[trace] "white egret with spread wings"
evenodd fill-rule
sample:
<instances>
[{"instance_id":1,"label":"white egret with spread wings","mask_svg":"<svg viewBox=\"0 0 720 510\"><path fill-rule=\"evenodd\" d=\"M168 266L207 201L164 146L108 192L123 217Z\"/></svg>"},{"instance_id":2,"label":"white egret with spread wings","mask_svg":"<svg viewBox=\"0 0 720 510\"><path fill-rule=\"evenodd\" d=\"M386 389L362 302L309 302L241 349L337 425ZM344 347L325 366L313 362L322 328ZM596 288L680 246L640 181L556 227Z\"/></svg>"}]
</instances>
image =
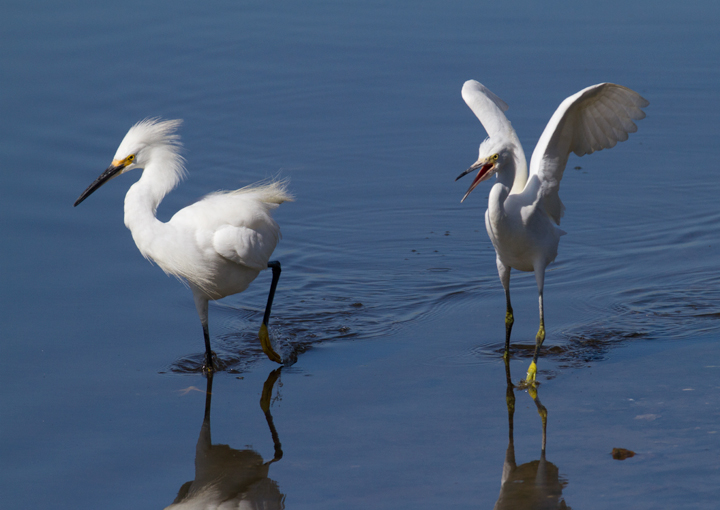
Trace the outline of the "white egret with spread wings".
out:
<instances>
[{"instance_id":1,"label":"white egret with spread wings","mask_svg":"<svg viewBox=\"0 0 720 510\"><path fill-rule=\"evenodd\" d=\"M534 356L527 373L526 382L532 384L536 378L538 353L545 338L543 291L546 266L555 260L560 237L566 233L559 226L565 208L559 197L559 187L570 152L580 156L615 146L617 142L628 140L628 134L637 131L634 121L646 117L642 109L650 103L631 89L611 83L602 83L588 87L565 99L556 110L543 132L531 157L529 171L521 144L511 124L503 112L508 109L507 104L476 80L468 80L462 88L462 97L483 125L489 137L480 144L478 160L455 180L477 169L477 174L461 202L465 200L479 183L497 174L497 181L490 191L485 220L487 232L496 251L498 272L506 295L506 332L505 357L509 355L510 336L514 319L509 290L511 268L534 273L538 287L540 323L536 339Z\"/></svg>"}]
</instances>

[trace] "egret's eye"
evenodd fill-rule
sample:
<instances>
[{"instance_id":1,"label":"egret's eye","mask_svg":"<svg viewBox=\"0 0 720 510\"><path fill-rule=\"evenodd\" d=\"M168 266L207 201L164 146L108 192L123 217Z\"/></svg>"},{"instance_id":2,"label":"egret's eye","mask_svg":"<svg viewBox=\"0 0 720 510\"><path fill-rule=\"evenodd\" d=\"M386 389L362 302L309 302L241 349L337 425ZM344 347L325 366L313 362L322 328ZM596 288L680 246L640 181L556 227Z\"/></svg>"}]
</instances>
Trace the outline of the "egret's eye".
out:
<instances>
[{"instance_id":1,"label":"egret's eye","mask_svg":"<svg viewBox=\"0 0 720 510\"><path fill-rule=\"evenodd\" d=\"M134 154L130 154L126 159L129 163L133 162L135 158L135 156Z\"/></svg>"},{"instance_id":2,"label":"egret's eye","mask_svg":"<svg viewBox=\"0 0 720 510\"><path fill-rule=\"evenodd\" d=\"M499 156L498 154L494 154L492 157L492 158L494 161L498 160Z\"/></svg>"}]
</instances>

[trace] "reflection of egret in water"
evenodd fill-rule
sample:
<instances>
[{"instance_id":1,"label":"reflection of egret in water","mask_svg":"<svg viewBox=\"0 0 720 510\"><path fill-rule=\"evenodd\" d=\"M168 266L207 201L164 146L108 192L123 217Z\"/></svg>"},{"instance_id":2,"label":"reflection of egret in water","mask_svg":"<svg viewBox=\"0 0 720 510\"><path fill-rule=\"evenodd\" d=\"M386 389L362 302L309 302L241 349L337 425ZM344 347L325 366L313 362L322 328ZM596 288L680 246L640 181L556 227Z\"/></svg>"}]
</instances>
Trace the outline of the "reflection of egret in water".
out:
<instances>
[{"instance_id":1,"label":"reflection of egret in water","mask_svg":"<svg viewBox=\"0 0 720 510\"><path fill-rule=\"evenodd\" d=\"M537 394L537 388L529 386L528 391L536 405L542 421L542 443L540 459L518 466L515 459L514 440L513 434L515 403L514 387L511 381L509 364L507 358L505 362L506 368L507 385L506 398L508 411L509 439L503 469L501 491L494 509L531 509L535 510L570 509L562 497L562 491L568 482L560 477L558 468L546 460L546 444L547 410L541 403Z\"/></svg>"},{"instance_id":2,"label":"reflection of egret in water","mask_svg":"<svg viewBox=\"0 0 720 510\"><path fill-rule=\"evenodd\" d=\"M275 369L269 376L264 385L260 404L265 414L272 437L275 451L273 459L267 462L256 452L250 449L236 450L221 444L212 444L210 428L210 414L212 390L212 372L208 372L205 412L202 426L196 449L195 468L195 480L185 483L180 489L173 503L166 509L213 509L260 508L265 510L284 509L284 496L280 491L276 482L268 478L269 466L282 458L281 444L269 410L273 386L280 374L281 369Z\"/></svg>"}]
</instances>

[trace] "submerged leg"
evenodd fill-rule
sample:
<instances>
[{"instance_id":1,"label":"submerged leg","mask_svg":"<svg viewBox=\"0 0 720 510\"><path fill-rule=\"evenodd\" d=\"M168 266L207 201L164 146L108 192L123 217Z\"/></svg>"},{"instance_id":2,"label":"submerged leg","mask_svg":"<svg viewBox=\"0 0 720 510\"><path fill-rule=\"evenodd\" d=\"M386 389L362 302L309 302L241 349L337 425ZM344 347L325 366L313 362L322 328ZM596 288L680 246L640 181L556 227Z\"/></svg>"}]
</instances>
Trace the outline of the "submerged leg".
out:
<instances>
[{"instance_id":1,"label":"submerged leg","mask_svg":"<svg viewBox=\"0 0 720 510\"><path fill-rule=\"evenodd\" d=\"M506 314L505 318L506 334L504 357L507 360L509 356L510 339L511 335L512 327L514 323L514 319L513 310L511 304L509 288L511 267L503 265L498 256L496 261L499 275L505 292L506 300Z\"/></svg>"},{"instance_id":2,"label":"submerged leg","mask_svg":"<svg viewBox=\"0 0 720 510\"><path fill-rule=\"evenodd\" d=\"M213 360L214 354L211 349L210 342L208 324L208 300L198 292L193 292L196 308L202 324L205 346L206 351L205 354L205 358L202 369L209 372L214 371Z\"/></svg>"},{"instance_id":3,"label":"submerged leg","mask_svg":"<svg viewBox=\"0 0 720 510\"><path fill-rule=\"evenodd\" d=\"M528 370L526 380L527 383L532 383L536 380L537 366L537 361L540 349L545 339L544 311L543 304L543 292L545 267L535 270L535 274L539 293L539 311L540 323L538 332L536 336L536 345L533 360Z\"/></svg>"},{"instance_id":4,"label":"submerged leg","mask_svg":"<svg viewBox=\"0 0 720 510\"><path fill-rule=\"evenodd\" d=\"M260 339L262 348L270 360L274 361L278 363L282 363L282 359L272 348L267 328L274 296L281 271L281 266L279 261L272 261L268 263L268 267L272 269L273 275L268 299L262 325L258 334Z\"/></svg>"}]
</instances>

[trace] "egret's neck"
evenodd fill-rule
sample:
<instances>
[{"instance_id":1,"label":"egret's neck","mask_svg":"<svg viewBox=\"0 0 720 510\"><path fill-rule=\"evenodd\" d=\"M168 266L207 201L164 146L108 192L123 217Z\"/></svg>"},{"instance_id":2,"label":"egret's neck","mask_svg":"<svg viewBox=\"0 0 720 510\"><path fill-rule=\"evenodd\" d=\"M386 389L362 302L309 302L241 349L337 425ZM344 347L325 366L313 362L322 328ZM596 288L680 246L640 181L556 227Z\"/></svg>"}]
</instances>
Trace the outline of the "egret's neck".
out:
<instances>
[{"instance_id":1,"label":"egret's neck","mask_svg":"<svg viewBox=\"0 0 720 510\"><path fill-rule=\"evenodd\" d=\"M491 189L488 198L488 212L494 224L495 223L502 220L506 216L504 203L511 191L509 186L502 182L498 174L498 182L495 183Z\"/></svg>"},{"instance_id":2,"label":"egret's neck","mask_svg":"<svg viewBox=\"0 0 720 510\"><path fill-rule=\"evenodd\" d=\"M503 164L502 168L497 172L496 182L501 184L509 190L513 188L517 175L517 171L515 161L511 158L510 160Z\"/></svg>"},{"instance_id":3,"label":"egret's neck","mask_svg":"<svg viewBox=\"0 0 720 510\"><path fill-rule=\"evenodd\" d=\"M512 153L513 157L506 163L508 167L508 176L501 179L501 175L498 175L498 181L510 188L510 193L518 193L522 192L527 182L528 174L527 165L523 149L517 136L513 131L512 136L512 143L514 146Z\"/></svg>"},{"instance_id":4,"label":"egret's neck","mask_svg":"<svg viewBox=\"0 0 720 510\"><path fill-rule=\"evenodd\" d=\"M125 224L132 234L137 246L144 256L152 258L149 248L153 240L159 238L159 232L165 225L156 218L156 211L163 198L177 185L177 179L172 179L160 169L149 163L145 168L140 179L131 187L126 195L124 207L124 216Z\"/></svg>"}]
</instances>

